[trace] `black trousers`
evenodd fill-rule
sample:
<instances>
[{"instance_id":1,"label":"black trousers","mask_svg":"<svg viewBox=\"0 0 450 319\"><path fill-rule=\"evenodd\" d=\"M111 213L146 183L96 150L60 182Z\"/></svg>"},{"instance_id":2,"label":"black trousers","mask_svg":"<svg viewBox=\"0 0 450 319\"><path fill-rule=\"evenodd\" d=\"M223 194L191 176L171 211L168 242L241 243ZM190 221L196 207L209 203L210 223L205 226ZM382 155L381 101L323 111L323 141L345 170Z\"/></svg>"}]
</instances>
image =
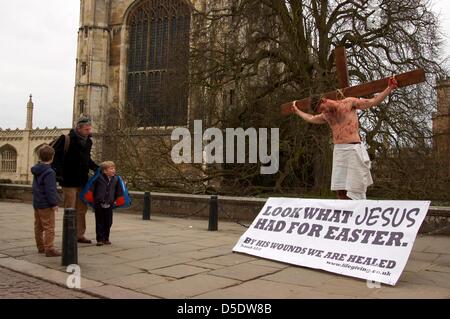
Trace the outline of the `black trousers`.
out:
<instances>
[{"instance_id":1,"label":"black trousers","mask_svg":"<svg viewBox=\"0 0 450 319\"><path fill-rule=\"evenodd\" d=\"M110 231L113 221L113 212L112 207L108 208L96 207L95 209L96 231L96 238L97 242L102 241L109 241Z\"/></svg>"}]
</instances>

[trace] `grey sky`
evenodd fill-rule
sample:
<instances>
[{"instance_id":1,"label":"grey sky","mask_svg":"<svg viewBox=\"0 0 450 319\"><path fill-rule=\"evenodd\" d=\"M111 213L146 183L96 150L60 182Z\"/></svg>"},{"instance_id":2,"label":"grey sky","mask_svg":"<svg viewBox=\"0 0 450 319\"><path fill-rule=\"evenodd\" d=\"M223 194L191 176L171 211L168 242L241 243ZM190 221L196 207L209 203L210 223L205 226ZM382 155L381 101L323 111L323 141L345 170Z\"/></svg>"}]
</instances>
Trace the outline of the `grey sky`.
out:
<instances>
[{"instance_id":1,"label":"grey sky","mask_svg":"<svg viewBox=\"0 0 450 319\"><path fill-rule=\"evenodd\" d=\"M438 16L440 21L441 27L441 31L443 34L445 43L442 49L443 56L450 56L450 0L432 0L432 9ZM446 66L447 71L450 72L450 61L447 61Z\"/></svg>"},{"instance_id":2,"label":"grey sky","mask_svg":"<svg viewBox=\"0 0 450 319\"><path fill-rule=\"evenodd\" d=\"M80 4L79 0L17 0L9 1L1 0L0 5L0 37L2 41L2 48L0 54L0 128L25 128L26 106L29 94L32 93L35 105L34 114L34 127L70 127L72 118L72 106L75 77L75 66Z\"/></svg>"},{"instance_id":3,"label":"grey sky","mask_svg":"<svg viewBox=\"0 0 450 319\"><path fill-rule=\"evenodd\" d=\"M2 39L2 50L0 50L0 128L24 128L25 124L26 106L29 94L32 93L35 106L34 113L34 127L70 127L72 118L73 92L75 77L75 66L77 38L77 31L79 24L79 0L16 0L10 1L0 0L0 39ZM450 0L433 0L435 12L440 13L442 29L447 35L446 55L450 55Z\"/></svg>"}]
</instances>

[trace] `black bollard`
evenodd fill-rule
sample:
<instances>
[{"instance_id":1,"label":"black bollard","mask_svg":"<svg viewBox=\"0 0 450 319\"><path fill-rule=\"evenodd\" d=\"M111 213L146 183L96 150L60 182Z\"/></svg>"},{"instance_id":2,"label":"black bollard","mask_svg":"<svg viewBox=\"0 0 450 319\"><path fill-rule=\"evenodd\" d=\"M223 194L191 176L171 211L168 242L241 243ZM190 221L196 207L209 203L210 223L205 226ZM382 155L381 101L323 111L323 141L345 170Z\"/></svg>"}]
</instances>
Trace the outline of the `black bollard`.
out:
<instances>
[{"instance_id":1,"label":"black bollard","mask_svg":"<svg viewBox=\"0 0 450 319\"><path fill-rule=\"evenodd\" d=\"M144 197L143 215L143 220L150 220L151 212L151 196L150 192L145 192Z\"/></svg>"},{"instance_id":2,"label":"black bollard","mask_svg":"<svg viewBox=\"0 0 450 319\"><path fill-rule=\"evenodd\" d=\"M77 247L77 233L76 214L76 210L72 208L64 208L63 227L62 255L62 265L66 266L74 264L78 264Z\"/></svg>"},{"instance_id":3,"label":"black bollard","mask_svg":"<svg viewBox=\"0 0 450 319\"><path fill-rule=\"evenodd\" d=\"M208 231L217 231L218 229L218 199L217 195L212 195L209 202L210 206L209 222Z\"/></svg>"}]
</instances>

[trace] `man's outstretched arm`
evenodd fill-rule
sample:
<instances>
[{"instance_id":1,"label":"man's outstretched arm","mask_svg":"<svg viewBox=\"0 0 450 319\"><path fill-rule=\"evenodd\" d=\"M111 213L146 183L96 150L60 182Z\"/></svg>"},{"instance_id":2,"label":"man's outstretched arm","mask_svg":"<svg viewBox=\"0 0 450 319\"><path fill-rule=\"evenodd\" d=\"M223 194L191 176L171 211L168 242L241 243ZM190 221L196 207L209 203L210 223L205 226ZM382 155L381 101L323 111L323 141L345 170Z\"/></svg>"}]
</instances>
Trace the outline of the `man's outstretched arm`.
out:
<instances>
[{"instance_id":1,"label":"man's outstretched arm","mask_svg":"<svg viewBox=\"0 0 450 319\"><path fill-rule=\"evenodd\" d=\"M389 79L387 88L376 96L370 99L355 99L355 108L358 109L364 110L374 106L378 105L389 95L398 87L398 83L394 76L393 77Z\"/></svg>"},{"instance_id":2,"label":"man's outstretched arm","mask_svg":"<svg viewBox=\"0 0 450 319\"><path fill-rule=\"evenodd\" d=\"M326 122L326 120L324 119L322 114L314 115L307 113L304 112L298 109L294 102L293 103L293 108L296 114L302 118L306 121L313 124L325 124Z\"/></svg>"}]
</instances>

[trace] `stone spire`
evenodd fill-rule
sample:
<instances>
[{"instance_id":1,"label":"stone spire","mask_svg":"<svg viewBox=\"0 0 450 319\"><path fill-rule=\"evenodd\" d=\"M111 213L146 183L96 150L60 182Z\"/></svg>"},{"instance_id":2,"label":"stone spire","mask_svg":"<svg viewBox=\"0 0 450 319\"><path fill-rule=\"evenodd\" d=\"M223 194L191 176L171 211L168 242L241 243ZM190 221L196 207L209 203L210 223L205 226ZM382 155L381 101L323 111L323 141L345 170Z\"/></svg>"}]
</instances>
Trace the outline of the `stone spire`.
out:
<instances>
[{"instance_id":1,"label":"stone spire","mask_svg":"<svg viewBox=\"0 0 450 319\"><path fill-rule=\"evenodd\" d=\"M27 113L26 126L26 130L32 130L33 126L33 109L34 105L32 100L32 96L31 93L29 97L29 101L27 104Z\"/></svg>"}]
</instances>

